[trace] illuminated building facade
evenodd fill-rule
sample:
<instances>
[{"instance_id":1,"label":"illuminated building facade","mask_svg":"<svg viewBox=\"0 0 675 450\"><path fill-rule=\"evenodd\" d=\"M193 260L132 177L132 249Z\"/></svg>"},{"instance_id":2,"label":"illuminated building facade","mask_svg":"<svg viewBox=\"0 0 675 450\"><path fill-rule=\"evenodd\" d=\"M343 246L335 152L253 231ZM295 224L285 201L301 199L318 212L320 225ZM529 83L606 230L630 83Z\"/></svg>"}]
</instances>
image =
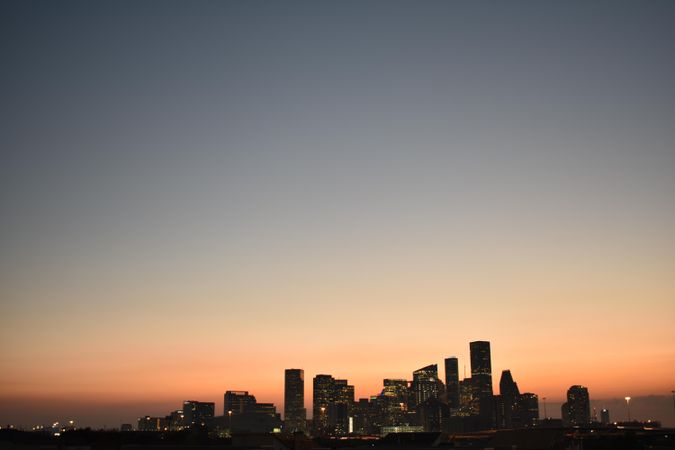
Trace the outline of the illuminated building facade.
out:
<instances>
[{"instance_id":1,"label":"illuminated building facade","mask_svg":"<svg viewBox=\"0 0 675 450\"><path fill-rule=\"evenodd\" d=\"M428 365L413 372L412 390L414 398L415 406L420 405L430 398L438 398L439 396L438 371L437 364Z\"/></svg>"}]
</instances>

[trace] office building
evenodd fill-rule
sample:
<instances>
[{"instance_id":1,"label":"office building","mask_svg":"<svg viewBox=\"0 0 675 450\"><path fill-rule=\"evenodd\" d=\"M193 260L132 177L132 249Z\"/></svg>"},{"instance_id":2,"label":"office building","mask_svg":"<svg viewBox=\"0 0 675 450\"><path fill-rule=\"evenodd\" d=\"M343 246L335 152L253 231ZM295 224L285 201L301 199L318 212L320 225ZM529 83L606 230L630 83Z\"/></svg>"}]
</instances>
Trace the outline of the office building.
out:
<instances>
[{"instance_id":1,"label":"office building","mask_svg":"<svg viewBox=\"0 0 675 450\"><path fill-rule=\"evenodd\" d=\"M517 384L513 379L510 370L502 371L499 385L500 389L499 401L496 402L497 406L496 416L497 418L497 428L519 428L521 424L520 421L520 393Z\"/></svg>"},{"instance_id":2,"label":"office building","mask_svg":"<svg viewBox=\"0 0 675 450\"><path fill-rule=\"evenodd\" d=\"M520 420L520 426L528 428L537 426L539 419L539 411L538 396L533 393L522 393L520 396L519 408Z\"/></svg>"},{"instance_id":3,"label":"office building","mask_svg":"<svg viewBox=\"0 0 675 450\"><path fill-rule=\"evenodd\" d=\"M224 395L224 408L223 413L224 415L235 414L241 414L249 411L251 406L257 403L254 395L250 395L248 391L227 391Z\"/></svg>"},{"instance_id":4,"label":"office building","mask_svg":"<svg viewBox=\"0 0 675 450\"><path fill-rule=\"evenodd\" d=\"M459 383L458 360L456 357L445 358L445 384L447 401L449 408L454 409L459 408Z\"/></svg>"},{"instance_id":5,"label":"office building","mask_svg":"<svg viewBox=\"0 0 675 450\"><path fill-rule=\"evenodd\" d=\"M163 417L157 417L145 416L138 419L137 426L137 431L151 431L155 432L168 430L167 418Z\"/></svg>"},{"instance_id":6,"label":"office building","mask_svg":"<svg viewBox=\"0 0 675 450\"><path fill-rule=\"evenodd\" d=\"M211 402L201 402L192 400L188 400L183 402L183 412L184 418L183 418L185 426L190 427L201 426L205 426L207 422L214 417L215 403Z\"/></svg>"},{"instance_id":7,"label":"office building","mask_svg":"<svg viewBox=\"0 0 675 450\"><path fill-rule=\"evenodd\" d=\"M561 406L562 419L565 426L581 426L589 424L591 420L590 403L588 390L585 386L575 385L569 388L567 392L567 401Z\"/></svg>"},{"instance_id":8,"label":"office building","mask_svg":"<svg viewBox=\"0 0 675 450\"><path fill-rule=\"evenodd\" d=\"M478 415L481 420L481 428L490 428L494 427L495 418L493 393L492 384L491 358L490 343L487 341L475 341L470 343L470 350L471 372L472 383L478 396L478 402L479 408Z\"/></svg>"},{"instance_id":9,"label":"office building","mask_svg":"<svg viewBox=\"0 0 675 450\"><path fill-rule=\"evenodd\" d=\"M381 416L380 425L390 427L404 424L406 415L409 395L408 388L408 381L404 379L384 379L382 393L380 397L381 411Z\"/></svg>"},{"instance_id":10,"label":"office building","mask_svg":"<svg viewBox=\"0 0 675 450\"><path fill-rule=\"evenodd\" d=\"M415 406L420 405L430 398L438 398L439 396L438 372L437 365L433 364L434 365L428 365L413 372L412 390Z\"/></svg>"},{"instance_id":11,"label":"office building","mask_svg":"<svg viewBox=\"0 0 675 450\"><path fill-rule=\"evenodd\" d=\"M284 401L284 426L286 432L293 433L298 431L302 432L306 432L306 410L304 406L304 371L301 369L285 369L285 376Z\"/></svg>"},{"instance_id":12,"label":"office building","mask_svg":"<svg viewBox=\"0 0 675 450\"><path fill-rule=\"evenodd\" d=\"M344 379L335 379L333 385L333 400L328 409L328 420L330 429L330 433L340 436L345 435L350 433L349 419L354 405L354 386L348 384L348 380Z\"/></svg>"},{"instance_id":13,"label":"office building","mask_svg":"<svg viewBox=\"0 0 675 450\"><path fill-rule=\"evenodd\" d=\"M328 411L329 405L333 403L334 389L334 379L331 375L319 374L314 377L313 382L313 416L314 434L318 436L324 435L329 432L328 422Z\"/></svg>"}]
</instances>

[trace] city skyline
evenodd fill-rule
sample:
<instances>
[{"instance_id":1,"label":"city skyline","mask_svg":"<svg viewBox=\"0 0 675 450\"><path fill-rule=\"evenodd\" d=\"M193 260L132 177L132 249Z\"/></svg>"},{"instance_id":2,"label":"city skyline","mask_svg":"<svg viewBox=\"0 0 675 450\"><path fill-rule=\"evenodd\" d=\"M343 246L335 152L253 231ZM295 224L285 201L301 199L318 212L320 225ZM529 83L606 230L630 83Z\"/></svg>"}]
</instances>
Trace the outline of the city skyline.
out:
<instances>
[{"instance_id":1,"label":"city skyline","mask_svg":"<svg viewBox=\"0 0 675 450\"><path fill-rule=\"evenodd\" d=\"M490 5L475 1L244 2L62 1L0 1L0 157L0 423L65 411L94 424L111 424L138 414L175 410L185 399L221 403L225 391L252 391L260 402L282 406L284 369L303 368L306 387L316 374L329 374L354 386L357 398L377 393L384 379L409 379L413 370L436 364L441 381L446 357L458 357L458 378L471 374L468 341L491 341L491 385L497 387L502 370L510 370L521 391L563 403L570 385L586 386L594 399L668 395L675 387L675 238L675 2L504 2ZM304 392L304 406L311 410L312 393Z\"/></svg>"},{"instance_id":2,"label":"city skyline","mask_svg":"<svg viewBox=\"0 0 675 450\"><path fill-rule=\"evenodd\" d=\"M611 406L613 421L630 420L629 416L623 417L628 411L624 409L626 398L598 398L592 395L589 401L589 390L586 386L576 385L571 385L565 395L564 391L559 397L534 396L538 399L538 418L543 419L549 418L565 420L566 405L571 402L570 392L581 390L585 393L586 399L581 407L582 413L571 413L575 417L582 414L581 419L572 420L572 424L579 425L591 420L599 422L602 414L608 414L606 407ZM224 395L225 399L221 407L217 401L213 402L209 399L189 400L182 401L183 409L192 404L206 405L211 408L211 417L216 416L227 418L228 414L247 412L247 405L256 404L255 389L238 390L228 388ZM410 371L407 376L401 378L383 377L384 389L380 382L380 389L364 395L358 395L363 389L356 389L354 383L350 384L352 400L357 402L385 392L388 381L404 381L412 396L418 402L429 397L425 388L415 387L416 374L422 374L424 380L428 374L435 376L438 381L447 377L447 373L438 371L438 364L433 364ZM658 420L665 426L675 426L675 417L671 417L672 409L675 405L667 395L633 396L632 401L638 400L639 405L632 418L634 420ZM289 374L292 380L297 378L299 372L304 385L302 395L305 399L303 412L307 420L312 420L314 415L312 411L323 405L321 415L326 421L329 400L319 401L319 407L315 402L314 392L317 388L316 382L304 384L304 369L284 369L284 384L286 386ZM459 390L463 382L474 379L476 375L480 378L491 370L491 344L488 340L471 342L471 349L476 345L476 352L472 356L477 365L473 374L470 368L466 373L459 376ZM516 392L519 390L509 369L502 369L499 374L492 372L493 385L497 386L489 395L497 399L499 394L504 395L504 382L509 390L509 384L514 384ZM295 395L297 388L292 388L283 387L281 400L263 403L269 399L262 398L257 400L257 405L264 407L268 405L274 408L281 418L286 424L286 403L283 397L288 394ZM142 410L144 413L151 412L158 418L143 414L138 417L139 425L146 419L160 420L166 410L167 405L174 406L178 403L170 403L162 402L152 407L153 402L148 402L151 411ZM317 373L311 379L330 380L331 386L324 387L330 390L335 382L346 386L350 382L348 377L329 375L325 373ZM0 422L0 426L5 426L11 423L27 429L51 423L51 420L43 421L34 420L23 423L14 421ZM102 427L101 423L88 423L81 421L76 421L77 426ZM87 411L91 411L91 407L80 410L84 416L88 416ZM191 418L193 414L186 411L186 417L191 417L187 422L195 423ZM430 397L437 397L443 393L439 389ZM64 415L50 413L50 419ZM78 414L64 414L72 420ZM183 410L171 412L172 416L179 412L182 419ZM482 381L478 380L478 390L483 392L484 388L480 388ZM462 360L454 356L443 360ZM478 404L484 403L479 394L477 398ZM130 423L135 421L120 419L122 423ZM11 414L11 411L3 410L0 414ZM157 426L151 421L149 430ZM319 429L325 429L328 422L325 422ZM144 403L133 404L137 408ZM327 399L332 395L326 392ZM313 430L305 429L308 434ZM533 391L527 387L524 391ZM236 405L231 401L236 398ZM451 404L447 397L445 401ZM650 400L646 405L644 400ZM254 407L251 411L260 409ZM499 412L496 418L499 422ZM291 385L298 385L291 381ZM119 424L113 425L116 429ZM659 405L653 400L658 400ZM524 395L532 395L528 392ZM62 423L66 424L65 419Z\"/></svg>"}]
</instances>

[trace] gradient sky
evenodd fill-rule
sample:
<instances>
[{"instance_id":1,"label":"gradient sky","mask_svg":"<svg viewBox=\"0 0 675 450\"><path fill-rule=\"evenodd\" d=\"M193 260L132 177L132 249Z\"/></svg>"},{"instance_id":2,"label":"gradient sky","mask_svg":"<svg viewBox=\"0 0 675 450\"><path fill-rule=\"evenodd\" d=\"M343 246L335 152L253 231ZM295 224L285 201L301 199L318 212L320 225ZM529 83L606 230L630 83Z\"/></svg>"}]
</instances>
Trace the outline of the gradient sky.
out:
<instances>
[{"instance_id":1,"label":"gradient sky","mask_svg":"<svg viewBox=\"0 0 675 450\"><path fill-rule=\"evenodd\" d=\"M592 399L670 394L675 377L675 4L671 2L253 2L4 2L0 3L0 180L0 404L0 422L42 423L74 413L81 424L115 426L145 414L165 414L188 398L216 401L219 414L225 389L250 390L261 400L283 404L283 368L305 368L308 406L312 376L324 372L351 380L359 397L379 393L383 377L410 377L413 370L455 354L468 370L468 341L491 340L496 383L501 370L510 368L521 389L559 402L570 384L588 385Z\"/></svg>"}]
</instances>

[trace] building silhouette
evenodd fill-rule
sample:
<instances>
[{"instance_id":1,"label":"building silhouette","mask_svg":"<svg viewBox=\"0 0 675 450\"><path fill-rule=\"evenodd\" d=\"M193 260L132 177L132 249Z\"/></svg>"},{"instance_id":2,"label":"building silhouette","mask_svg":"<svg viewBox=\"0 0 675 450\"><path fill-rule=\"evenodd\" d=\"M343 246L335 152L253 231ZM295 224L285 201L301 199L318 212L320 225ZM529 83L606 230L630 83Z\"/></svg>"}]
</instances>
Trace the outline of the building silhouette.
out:
<instances>
[{"instance_id":1,"label":"building silhouette","mask_svg":"<svg viewBox=\"0 0 675 450\"><path fill-rule=\"evenodd\" d=\"M430 398L439 398L438 370L437 365L433 364L434 365L428 365L413 372L412 388L414 405L420 405Z\"/></svg>"},{"instance_id":2,"label":"building silhouette","mask_svg":"<svg viewBox=\"0 0 675 450\"><path fill-rule=\"evenodd\" d=\"M334 383L334 379L331 375L319 374L314 377L313 382L313 422L314 434L318 436L327 434L329 430L328 423L328 411L329 405L333 403Z\"/></svg>"},{"instance_id":3,"label":"building silhouette","mask_svg":"<svg viewBox=\"0 0 675 450\"><path fill-rule=\"evenodd\" d=\"M445 382L447 403L449 408L454 409L459 408L459 382L458 359L455 357L450 357L445 359Z\"/></svg>"},{"instance_id":4,"label":"building silhouette","mask_svg":"<svg viewBox=\"0 0 675 450\"><path fill-rule=\"evenodd\" d=\"M256 398L247 391L227 391L224 395L224 415L233 414L242 414L250 410L252 405L256 404Z\"/></svg>"},{"instance_id":5,"label":"building silhouette","mask_svg":"<svg viewBox=\"0 0 675 450\"><path fill-rule=\"evenodd\" d=\"M591 420L590 403L588 390L585 386L575 385L569 388L567 392L567 400L561 407L563 425L567 426L580 426L589 424Z\"/></svg>"},{"instance_id":6,"label":"building silhouette","mask_svg":"<svg viewBox=\"0 0 675 450\"><path fill-rule=\"evenodd\" d=\"M470 343L471 376L473 385L478 397L478 414L481 424L481 428L493 428L495 421L494 404L492 384L491 356L490 345L488 341L475 341Z\"/></svg>"},{"instance_id":7,"label":"building silhouette","mask_svg":"<svg viewBox=\"0 0 675 450\"><path fill-rule=\"evenodd\" d=\"M183 413L185 426L190 427L205 426L214 417L215 407L215 403L211 402L202 402L191 400L186 400L183 404Z\"/></svg>"},{"instance_id":8,"label":"building silhouette","mask_svg":"<svg viewBox=\"0 0 675 450\"><path fill-rule=\"evenodd\" d=\"M479 411L479 398L476 387L474 385L472 378L465 378L459 382L460 407L455 415L463 417L477 416Z\"/></svg>"},{"instance_id":9,"label":"building silhouette","mask_svg":"<svg viewBox=\"0 0 675 450\"><path fill-rule=\"evenodd\" d=\"M333 385L333 392L332 401L329 405L328 410L328 421L330 434L334 434L340 436L350 433L350 425L349 421L353 407L354 401L354 386L348 384L348 380L344 379L335 379Z\"/></svg>"},{"instance_id":10,"label":"building silhouette","mask_svg":"<svg viewBox=\"0 0 675 450\"><path fill-rule=\"evenodd\" d=\"M299 431L306 432L306 410L304 406L304 371L301 369L285 369L285 376L284 399L284 423L285 431L292 433Z\"/></svg>"},{"instance_id":11,"label":"building silhouette","mask_svg":"<svg viewBox=\"0 0 675 450\"><path fill-rule=\"evenodd\" d=\"M537 426L539 422L539 407L538 396L533 393L521 393L519 404L520 414L520 426L527 428Z\"/></svg>"},{"instance_id":12,"label":"building silhouette","mask_svg":"<svg viewBox=\"0 0 675 450\"><path fill-rule=\"evenodd\" d=\"M139 431L163 431L168 429L168 423L166 417L157 417L146 416L138 418L137 429Z\"/></svg>"},{"instance_id":13,"label":"building silhouette","mask_svg":"<svg viewBox=\"0 0 675 450\"><path fill-rule=\"evenodd\" d=\"M520 409L520 392L516 382L514 381L510 370L503 370L501 376L499 385L500 393L497 403L496 414L496 422L497 428L518 428L521 426Z\"/></svg>"}]
</instances>

